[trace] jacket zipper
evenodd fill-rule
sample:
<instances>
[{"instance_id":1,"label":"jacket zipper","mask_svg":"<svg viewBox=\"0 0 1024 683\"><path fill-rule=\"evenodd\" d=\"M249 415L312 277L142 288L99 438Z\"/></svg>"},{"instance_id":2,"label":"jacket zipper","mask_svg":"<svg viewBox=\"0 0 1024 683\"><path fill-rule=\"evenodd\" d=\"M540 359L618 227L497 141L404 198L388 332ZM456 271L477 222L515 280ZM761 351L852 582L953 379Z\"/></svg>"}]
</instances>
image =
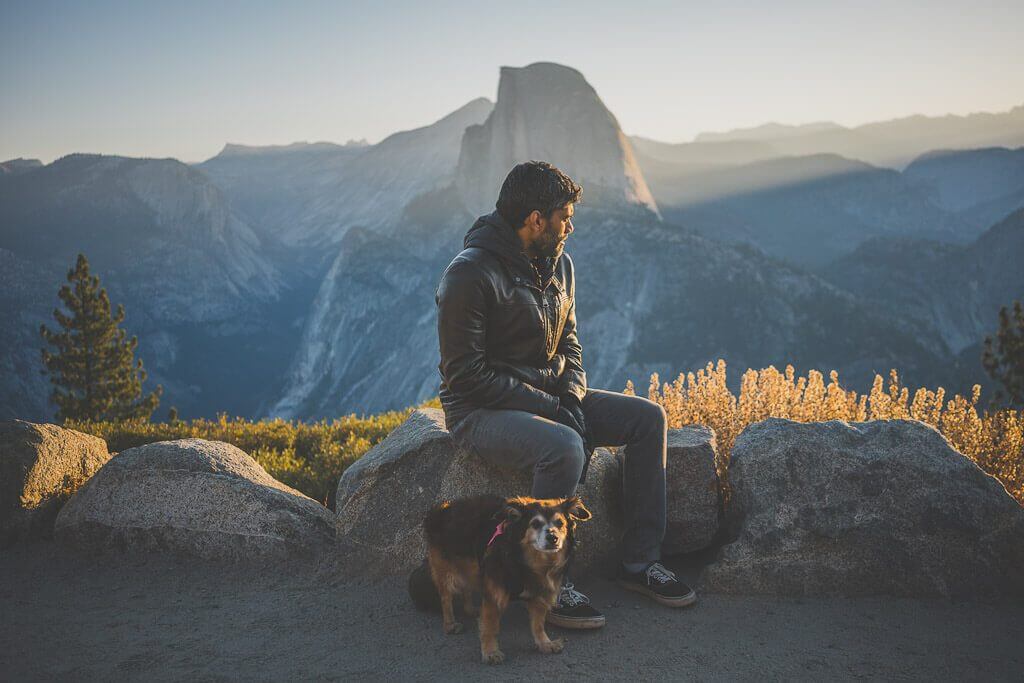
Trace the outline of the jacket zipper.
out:
<instances>
[{"instance_id":1,"label":"jacket zipper","mask_svg":"<svg viewBox=\"0 0 1024 683\"><path fill-rule=\"evenodd\" d=\"M548 322L547 299L544 291L540 286L540 276L535 267L532 267L537 277L536 282L532 283L528 281L520 276L515 276L515 282L523 284L530 288L534 289L540 293L542 311L541 315L542 321L542 330L544 334L544 338L543 357L547 358L549 343L549 334L550 332ZM552 277L552 283L556 279Z\"/></svg>"}]
</instances>

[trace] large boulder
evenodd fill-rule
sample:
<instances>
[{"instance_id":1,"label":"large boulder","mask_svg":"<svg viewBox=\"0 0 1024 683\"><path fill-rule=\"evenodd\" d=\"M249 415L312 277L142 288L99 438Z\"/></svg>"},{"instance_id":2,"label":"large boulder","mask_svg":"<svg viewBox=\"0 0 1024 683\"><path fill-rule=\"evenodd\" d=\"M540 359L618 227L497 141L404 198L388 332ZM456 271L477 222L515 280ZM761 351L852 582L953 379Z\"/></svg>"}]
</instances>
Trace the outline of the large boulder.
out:
<instances>
[{"instance_id":1,"label":"large boulder","mask_svg":"<svg viewBox=\"0 0 1024 683\"><path fill-rule=\"evenodd\" d=\"M103 439L51 424L36 424L19 420L0 422L0 548L24 539L50 537L54 521L61 507L75 491L110 459L106 443Z\"/></svg>"},{"instance_id":2,"label":"large boulder","mask_svg":"<svg viewBox=\"0 0 1024 683\"><path fill-rule=\"evenodd\" d=\"M804 423L772 418L746 428L733 446L729 476L732 495L727 521L734 541L724 547L717 562L705 570L702 583L709 589L726 592L807 595L854 595L883 594L914 596L1024 595L1024 511L997 481L955 450L935 428L915 420L880 420L858 423L839 421Z\"/></svg>"},{"instance_id":3,"label":"large boulder","mask_svg":"<svg viewBox=\"0 0 1024 683\"><path fill-rule=\"evenodd\" d=\"M297 557L312 557L331 545L337 536L337 520L329 510L299 492L275 480L247 454L231 444L196 438L152 443L123 451L111 459L63 508L55 524L56 539L84 550L158 551L186 557L234 561L287 559Z\"/></svg>"},{"instance_id":4,"label":"large boulder","mask_svg":"<svg viewBox=\"0 0 1024 683\"><path fill-rule=\"evenodd\" d=\"M529 495L532 481L531 472L497 467L455 445L445 427L443 412L437 408L416 409L407 420L355 463L340 478L336 499L336 508L346 540L353 544L368 562L383 571L406 572L420 563L425 554L421 523L428 509L439 501L488 492L504 495ZM579 543L575 566L580 572L610 573L619 554L619 542L622 536L621 465L604 447L596 450L585 481L577 492L593 514L593 519L577 526ZM699 503L677 505L676 529L686 536L678 545L693 547L707 536L711 522L696 519L699 509L707 511L717 528L718 508ZM696 435L670 440L676 447L679 483L689 487L689 473L702 469L692 462L700 458L701 449L694 445ZM710 460L713 475L713 451Z\"/></svg>"}]
</instances>

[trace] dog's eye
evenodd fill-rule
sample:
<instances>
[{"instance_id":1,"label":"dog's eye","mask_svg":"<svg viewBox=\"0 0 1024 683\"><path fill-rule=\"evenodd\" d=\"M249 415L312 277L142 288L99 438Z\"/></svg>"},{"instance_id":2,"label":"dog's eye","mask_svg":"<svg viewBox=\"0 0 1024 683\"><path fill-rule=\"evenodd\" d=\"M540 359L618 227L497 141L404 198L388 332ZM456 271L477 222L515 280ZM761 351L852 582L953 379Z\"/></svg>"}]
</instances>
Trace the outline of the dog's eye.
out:
<instances>
[{"instance_id":1,"label":"dog's eye","mask_svg":"<svg viewBox=\"0 0 1024 683\"><path fill-rule=\"evenodd\" d=\"M564 525L564 520L560 519L556 519L552 524L557 528L562 528Z\"/></svg>"},{"instance_id":2,"label":"dog's eye","mask_svg":"<svg viewBox=\"0 0 1024 683\"><path fill-rule=\"evenodd\" d=\"M535 529L539 529L543 527L544 526L544 522L540 520L534 520L531 522L531 526Z\"/></svg>"}]
</instances>

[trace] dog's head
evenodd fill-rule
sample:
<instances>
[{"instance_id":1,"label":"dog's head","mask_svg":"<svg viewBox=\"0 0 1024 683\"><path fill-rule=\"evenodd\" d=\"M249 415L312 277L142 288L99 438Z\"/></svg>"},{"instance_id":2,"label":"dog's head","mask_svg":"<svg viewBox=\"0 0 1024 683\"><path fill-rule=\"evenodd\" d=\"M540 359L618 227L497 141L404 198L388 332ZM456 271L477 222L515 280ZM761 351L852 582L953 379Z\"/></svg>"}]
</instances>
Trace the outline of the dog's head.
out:
<instances>
[{"instance_id":1,"label":"dog's head","mask_svg":"<svg viewBox=\"0 0 1024 683\"><path fill-rule=\"evenodd\" d=\"M559 499L537 499L526 497L509 498L504 508L496 514L496 520L505 523L505 534L516 540L525 548L529 548L542 553L556 553L566 549L571 545L576 522L590 520L591 514L578 497L574 496L569 498Z\"/></svg>"}]
</instances>

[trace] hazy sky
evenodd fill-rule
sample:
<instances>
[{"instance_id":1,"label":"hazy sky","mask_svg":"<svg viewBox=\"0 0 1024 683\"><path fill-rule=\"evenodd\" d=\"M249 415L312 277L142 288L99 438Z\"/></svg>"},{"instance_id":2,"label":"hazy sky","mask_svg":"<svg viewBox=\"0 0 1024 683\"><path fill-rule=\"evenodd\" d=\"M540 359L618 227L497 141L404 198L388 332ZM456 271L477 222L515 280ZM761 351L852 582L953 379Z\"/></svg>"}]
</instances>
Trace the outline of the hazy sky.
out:
<instances>
[{"instance_id":1,"label":"hazy sky","mask_svg":"<svg viewBox=\"0 0 1024 683\"><path fill-rule=\"evenodd\" d=\"M774 121L792 123L831 119L847 126L905 115L1004 111L1024 101L1024 2L809 2L805 3L559 2L465 2L196 2L0 1L0 158L35 157L47 161L74 151L203 160L229 142L263 144L365 138L374 143L392 132L427 125L479 95L495 99L499 66L552 60L581 70L628 133L681 142L704 130L722 130Z\"/></svg>"}]
</instances>

